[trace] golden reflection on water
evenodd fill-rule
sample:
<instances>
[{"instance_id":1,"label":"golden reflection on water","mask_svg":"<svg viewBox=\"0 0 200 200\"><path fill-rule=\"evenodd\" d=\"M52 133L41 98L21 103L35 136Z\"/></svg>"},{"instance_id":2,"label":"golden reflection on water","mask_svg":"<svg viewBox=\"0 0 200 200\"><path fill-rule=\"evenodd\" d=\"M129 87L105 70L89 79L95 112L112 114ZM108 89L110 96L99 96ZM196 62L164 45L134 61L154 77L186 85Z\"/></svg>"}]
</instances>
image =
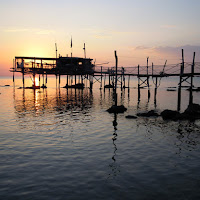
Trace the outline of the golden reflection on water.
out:
<instances>
[{"instance_id":1,"label":"golden reflection on water","mask_svg":"<svg viewBox=\"0 0 200 200\"><path fill-rule=\"evenodd\" d=\"M45 112L60 111L66 111L72 109L77 109L82 110L87 109L91 107L93 103L93 95L87 90L81 90L69 89L69 90L57 88L55 89L42 89L38 90L26 89L22 89L17 91L15 90L13 94L14 99L14 103L15 109L18 114L30 114L30 113L36 116L41 114Z\"/></svg>"}]
</instances>

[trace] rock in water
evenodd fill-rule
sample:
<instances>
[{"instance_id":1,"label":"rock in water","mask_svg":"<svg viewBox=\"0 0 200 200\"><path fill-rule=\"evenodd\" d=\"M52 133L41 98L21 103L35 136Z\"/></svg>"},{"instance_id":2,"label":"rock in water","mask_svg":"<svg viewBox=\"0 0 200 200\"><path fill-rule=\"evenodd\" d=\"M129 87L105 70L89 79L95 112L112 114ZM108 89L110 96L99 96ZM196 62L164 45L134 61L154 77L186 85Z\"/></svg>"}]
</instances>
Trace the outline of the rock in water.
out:
<instances>
[{"instance_id":1,"label":"rock in water","mask_svg":"<svg viewBox=\"0 0 200 200\"><path fill-rule=\"evenodd\" d=\"M137 116L148 117L154 116L158 116L160 115L153 110L150 111L142 113L137 113Z\"/></svg>"},{"instance_id":2,"label":"rock in water","mask_svg":"<svg viewBox=\"0 0 200 200\"><path fill-rule=\"evenodd\" d=\"M165 109L167 110L165 110L162 112L161 113L162 118L165 120L176 120L180 114L178 111L176 111Z\"/></svg>"},{"instance_id":3,"label":"rock in water","mask_svg":"<svg viewBox=\"0 0 200 200\"><path fill-rule=\"evenodd\" d=\"M110 106L112 107L107 110L109 113L123 113L128 109L126 108L122 105L121 106L117 106L113 105L114 106Z\"/></svg>"}]
</instances>

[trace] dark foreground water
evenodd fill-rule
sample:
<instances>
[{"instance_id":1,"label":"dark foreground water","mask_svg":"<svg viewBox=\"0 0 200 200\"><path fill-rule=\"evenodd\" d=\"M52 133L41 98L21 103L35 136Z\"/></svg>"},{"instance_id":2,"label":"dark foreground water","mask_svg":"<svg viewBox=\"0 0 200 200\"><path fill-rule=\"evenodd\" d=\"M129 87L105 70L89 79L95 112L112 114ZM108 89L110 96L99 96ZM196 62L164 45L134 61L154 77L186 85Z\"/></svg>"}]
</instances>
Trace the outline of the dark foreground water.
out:
<instances>
[{"instance_id":1,"label":"dark foreground water","mask_svg":"<svg viewBox=\"0 0 200 200\"><path fill-rule=\"evenodd\" d=\"M82 91L73 89L67 90L63 88L56 89L54 79L49 79L48 88L44 90L27 90L17 89L21 84L21 80L16 80L16 87L13 89L11 79L0 79L0 191L0 199L135 199L153 199L166 200L177 199L186 200L200 199L200 121L191 122L185 121L176 122L164 121L159 117L130 119L125 119L126 115L156 108L159 112L166 108L171 109L177 109L177 92L166 92L166 86L176 86L176 80L164 81L158 90L157 101L154 105L153 90L149 103L147 99L147 90L142 90L141 101L137 103L137 90L133 88L136 82L132 81L129 96L127 89L121 94L118 90L118 102L124 104L128 109L127 113L115 115L105 112L112 104L112 91L101 91L97 83L92 94L87 88ZM182 110L186 109L188 102L188 91L182 91ZM194 103L200 103L200 97L198 93L194 93ZM11 84L9 88L4 84Z\"/></svg>"}]
</instances>

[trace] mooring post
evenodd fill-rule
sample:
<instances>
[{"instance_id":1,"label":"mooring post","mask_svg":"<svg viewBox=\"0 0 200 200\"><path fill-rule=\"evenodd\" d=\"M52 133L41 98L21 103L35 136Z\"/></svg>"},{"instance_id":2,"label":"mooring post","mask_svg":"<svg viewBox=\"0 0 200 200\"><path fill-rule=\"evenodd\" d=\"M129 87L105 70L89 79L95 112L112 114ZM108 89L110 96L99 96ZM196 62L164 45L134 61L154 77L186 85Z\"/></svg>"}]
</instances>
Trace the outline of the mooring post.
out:
<instances>
[{"instance_id":1,"label":"mooring post","mask_svg":"<svg viewBox=\"0 0 200 200\"><path fill-rule=\"evenodd\" d=\"M102 65L101 68L101 78L100 89L102 89Z\"/></svg>"},{"instance_id":2,"label":"mooring post","mask_svg":"<svg viewBox=\"0 0 200 200\"><path fill-rule=\"evenodd\" d=\"M139 64L138 67L138 101L140 101L140 75Z\"/></svg>"},{"instance_id":3,"label":"mooring post","mask_svg":"<svg viewBox=\"0 0 200 200\"><path fill-rule=\"evenodd\" d=\"M92 75L89 76L90 78L89 77L90 81L90 91L92 91L93 87L93 76Z\"/></svg>"},{"instance_id":4,"label":"mooring post","mask_svg":"<svg viewBox=\"0 0 200 200\"><path fill-rule=\"evenodd\" d=\"M129 94L130 86L130 74L128 77L128 92Z\"/></svg>"},{"instance_id":5,"label":"mooring post","mask_svg":"<svg viewBox=\"0 0 200 200\"><path fill-rule=\"evenodd\" d=\"M181 103L181 94L182 80L182 76L184 72L184 51L182 48L182 63L180 69L180 74L179 79L180 77L179 81L178 94L178 103L177 110L180 111Z\"/></svg>"},{"instance_id":6,"label":"mooring post","mask_svg":"<svg viewBox=\"0 0 200 200\"><path fill-rule=\"evenodd\" d=\"M193 58L193 62L191 68L191 78L190 93L189 104L192 104L193 102L193 79L194 73L195 59L195 53L194 51Z\"/></svg>"},{"instance_id":7,"label":"mooring post","mask_svg":"<svg viewBox=\"0 0 200 200\"><path fill-rule=\"evenodd\" d=\"M75 80L75 83L74 83L76 87L76 73L74 76Z\"/></svg>"},{"instance_id":8,"label":"mooring post","mask_svg":"<svg viewBox=\"0 0 200 200\"><path fill-rule=\"evenodd\" d=\"M33 74L33 86L35 89L35 71Z\"/></svg>"},{"instance_id":9,"label":"mooring post","mask_svg":"<svg viewBox=\"0 0 200 200\"><path fill-rule=\"evenodd\" d=\"M83 84L83 75L81 73L81 84Z\"/></svg>"},{"instance_id":10,"label":"mooring post","mask_svg":"<svg viewBox=\"0 0 200 200\"><path fill-rule=\"evenodd\" d=\"M25 88L25 84L24 75L24 66L22 69L22 76L23 84L23 88Z\"/></svg>"},{"instance_id":11,"label":"mooring post","mask_svg":"<svg viewBox=\"0 0 200 200\"><path fill-rule=\"evenodd\" d=\"M109 86L111 84L110 81L111 81L110 78L110 69L108 67L109 79Z\"/></svg>"},{"instance_id":12,"label":"mooring post","mask_svg":"<svg viewBox=\"0 0 200 200\"><path fill-rule=\"evenodd\" d=\"M115 54L116 67L115 72L115 84L114 88L115 102L115 106L117 106L117 75L118 61L117 52L116 51L114 52Z\"/></svg>"},{"instance_id":13,"label":"mooring post","mask_svg":"<svg viewBox=\"0 0 200 200\"><path fill-rule=\"evenodd\" d=\"M123 73L123 68L122 66L121 75L121 90L122 92L123 84L123 78L122 73L123 75L122 71Z\"/></svg>"},{"instance_id":14,"label":"mooring post","mask_svg":"<svg viewBox=\"0 0 200 200\"><path fill-rule=\"evenodd\" d=\"M43 89L44 87L44 70L42 75L43 79Z\"/></svg>"},{"instance_id":15,"label":"mooring post","mask_svg":"<svg viewBox=\"0 0 200 200\"><path fill-rule=\"evenodd\" d=\"M14 69L15 61L13 58L13 84L15 80L14 76L14 72L15 68Z\"/></svg>"},{"instance_id":16,"label":"mooring post","mask_svg":"<svg viewBox=\"0 0 200 200\"><path fill-rule=\"evenodd\" d=\"M123 86L124 90L126 86L125 85L125 79L124 70L124 66L123 69L123 84L124 82Z\"/></svg>"},{"instance_id":17,"label":"mooring post","mask_svg":"<svg viewBox=\"0 0 200 200\"><path fill-rule=\"evenodd\" d=\"M57 87L57 74L55 74L56 76L56 89Z\"/></svg>"},{"instance_id":18,"label":"mooring post","mask_svg":"<svg viewBox=\"0 0 200 200\"><path fill-rule=\"evenodd\" d=\"M150 97L150 93L149 80L148 67L148 63L149 57L147 57L147 79L148 93L148 100Z\"/></svg>"},{"instance_id":19,"label":"mooring post","mask_svg":"<svg viewBox=\"0 0 200 200\"><path fill-rule=\"evenodd\" d=\"M155 84L154 97L154 104L156 108L156 99L157 93L157 89L158 79L157 81L158 77L156 75L156 82L153 84ZM153 80L154 70L154 66L152 62L152 78Z\"/></svg>"},{"instance_id":20,"label":"mooring post","mask_svg":"<svg viewBox=\"0 0 200 200\"><path fill-rule=\"evenodd\" d=\"M66 86L68 89L67 85L68 87L68 80L69 78L67 74Z\"/></svg>"},{"instance_id":21,"label":"mooring post","mask_svg":"<svg viewBox=\"0 0 200 200\"><path fill-rule=\"evenodd\" d=\"M61 77L60 72L59 74L59 87L60 89Z\"/></svg>"},{"instance_id":22,"label":"mooring post","mask_svg":"<svg viewBox=\"0 0 200 200\"><path fill-rule=\"evenodd\" d=\"M105 91L106 79L106 74L105 72L104 81L104 91Z\"/></svg>"},{"instance_id":23,"label":"mooring post","mask_svg":"<svg viewBox=\"0 0 200 200\"><path fill-rule=\"evenodd\" d=\"M46 86L47 84L47 72L46 74Z\"/></svg>"},{"instance_id":24,"label":"mooring post","mask_svg":"<svg viewBox=\"0 0 200 200\"><path fill-rule=\"evenodd\" d=\"M39 87L40 85L40 73L39 75Z\"/></svg>"}]
</instances>

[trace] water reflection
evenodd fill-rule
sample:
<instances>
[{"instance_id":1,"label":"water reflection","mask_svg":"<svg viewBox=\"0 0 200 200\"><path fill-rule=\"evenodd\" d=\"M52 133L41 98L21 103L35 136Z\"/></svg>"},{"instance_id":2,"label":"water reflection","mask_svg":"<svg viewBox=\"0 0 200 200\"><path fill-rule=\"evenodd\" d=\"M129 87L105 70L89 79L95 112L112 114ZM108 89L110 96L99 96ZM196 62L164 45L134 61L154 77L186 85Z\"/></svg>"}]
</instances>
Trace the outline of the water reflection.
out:
<instances>
[{"instance_id":1,"label":"water reflection","mask_svg":"<svg viewBox=\"0 0 200 200\"><path fill-rule=\"evenodd\" d=\"M109 173L108 179L111 178L115 178L120 172L120 167L117 163L116 159L117 153L116 155L117 149L117 144L116 146L117 136L118 136L117 133L117 124L118 126L117 119L117 115L118 114L114 113L114 117L113 124L114 129L113 138L112 138L114 150L112 158L112 162L113 161L109 166L111 170L111 173Z\"/></svg>"},{"instance_id":2,"label":"water reflection","mask_svg":"<svg viewBox=\"0 0 200 200\"><path fill-rule=\"evenodd\" d=\"M19 91L20 90L16 91L19 93L14 92L13 96L14 102L14 106L17 114L19 118L29 115L35 116L40 115L44 115L44 113L51 113L57 111L60 115L64 112L75 111L75 110L81 113L84 113L88 111L91 107L93 103L93 96L87 89L83 90L79 90L73 89L68 90L64 89L56 88L56 92L54 89L50 90L45 89L41 90L27 90L23 89Z\"/></svg>"},{"instance_id":3,"label":"water reflection","mask_svg":"<svg viewBox=\"0 0 200 200\"><path fill-rule=\"evenodd\" d=\"M190 122L186 121L188 122L181 122L178 124L177 131L178 135L176 136L177 140L175 143L175 147L176 145L178 149L178 154L181 154L183 150L191 151L196 149L198 147L196 146L200 144L200 134L199 136L200 131L200 127L194 122Z\"/></svg>"}]
</instances>

